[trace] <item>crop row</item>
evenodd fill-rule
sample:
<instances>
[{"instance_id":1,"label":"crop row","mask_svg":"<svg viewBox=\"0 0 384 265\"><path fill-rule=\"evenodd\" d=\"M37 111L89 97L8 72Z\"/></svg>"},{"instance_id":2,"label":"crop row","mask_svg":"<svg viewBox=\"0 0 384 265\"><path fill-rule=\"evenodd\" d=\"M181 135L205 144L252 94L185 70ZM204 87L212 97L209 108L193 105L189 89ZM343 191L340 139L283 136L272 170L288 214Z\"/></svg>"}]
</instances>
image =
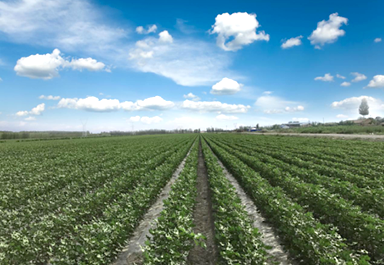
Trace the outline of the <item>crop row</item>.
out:
<instances>
[{"instance_id":1,"label":"crop row","mask_svg":"<svg viewBox=\"0 0 384 265\"><path fill-rule=\"evenodd\" d=\"M294 258L308 264L368 264L369 257L362 255L355 251L350 250L343 239L332 225L323 224L313 217L311 213L306 211L302 206L286 195L283 189L277 186L273 186L257 172L251 168L238 158L208 139L208 143L214 152L229 170L237 179L244 189L252 199L257 207L261 210L268 220L275 228L284 242L286 247Z\"/></svg>"},{"instance_id":2,"label":"crop row","mask_svg":"<svg viewBox=\"0 0 384 265\"><path fill-rule=\"evenodd\" d=\"M236 145L226 143L227 147L232 150L236 150L242 153L250 156L255 159L260 163L273 165L283 171L288 172L292 175L300 178L302 181L311 183L321 185L331 192L338 194L344 198L351 201L355 205L361 206L363 210L370 213L377 214L383 218L384 216L384 190L382 189L361 188L353 182L345 181L325 175L321 175L317 171L313 170L313 164L309 162L305 162L293 157L289 157L286 153L281 151L272 153L273 152L265 152L265 154L256 149L245 146L240 147ZM361 182L364 182L365 178L360 176Z\"/></svg>"},{"instance_id":3,"label":"crop row","mask_svg":"<svg viewBox=\"0 0 384 265\"><path fill-rule=\"evenodd\" d=\"M164 208L156 222L156 227L150 230L151 235L144 249L145 264L186 264L187 257L190 251L194 247L195 242L202 244L204 237L200 234L195 234L193 230L194 225L193 221L193 212L195 205L195 200L197 193L197 174L198 148L199 144L195 143L187 159L184 167L177 180L173 185L168 199L164 201Z\"/></svg>"},{"instance_id":4,"label":"crop row","mask_svg":"<svg viewBox=\"0 0 384 265\"><path fill-rule=\"evenodd\" d=\"M13 222L4 225L12 230L4 231L4 227L1 228L0 249L0 264L28 264L32 262L36 263L69 264L106 264L112 260L137 225L142 216L156 198L171 176L174 170L178 166L190 147L194 137L188 136L183 139L184 144L180 146L178 150L169 147L169 152L164 152L164 157L147 159L138 156L143 167L114 177L110 175L111 180L103 184L97 189L87 191L82 197L72 197L68 203L56 208L53 212L39 217L35 222L23 223L19 215L16 219L19 223L19 228L15 230ZM87 188L87 182L83 182L84 188ZM46 201L47 207L51 201ZM121 140L120 144L124 144L124 140ZM96 164L98 157L94 157ZM162 140L158 139L158 143Z\"/></svg>"},{"instance_id":5,"label":"crop row","mask_svg":"<svg viewBox=\"0 0 384 265\"><path fill-rule=\"evenodd\" d=\"M281 187L286 193L290 197L301 205L305 207L324 223L333 224L338 227L341 235L349 240L350 246L357 250L364 249L368 251L370 256L376 261L384 258L384 221L371 215L361 212L360 208L352 205L350 201L340 198L321 186L310 183L303 182L300 178L293 176L289 173L271 164L264 163L257 158L231 148L220 145L229 151L266 179L274 186Z\"/></svg>"},{"instance_id":6,"label":"crop row","mask_svg":"<svg viewBox=\"0 0 384 265\"><path fill-rule=\"evenodd\" d=\"M217 159L204 141L202 144L203 148L205 164L207 169L212 198L216 242L219 250L220 264L267 264L266 262L269 257L266 251L266 247L261 240L261 235L258 231L258 229L253 227L252 223L245 208L237 194L233 186L225 176L221 167L218 163Z\"/></svg>"}]
</instances>

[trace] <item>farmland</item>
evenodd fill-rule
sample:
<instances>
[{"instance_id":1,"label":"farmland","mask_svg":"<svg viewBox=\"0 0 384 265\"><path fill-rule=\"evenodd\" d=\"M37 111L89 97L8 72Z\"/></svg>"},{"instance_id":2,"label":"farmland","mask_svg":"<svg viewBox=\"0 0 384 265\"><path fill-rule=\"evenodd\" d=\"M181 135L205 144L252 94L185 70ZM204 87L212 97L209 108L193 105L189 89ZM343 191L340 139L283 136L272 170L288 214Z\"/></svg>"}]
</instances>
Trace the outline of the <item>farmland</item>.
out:
<instances>
[{"instance_id":1,"label":"farmland","mask_svg":"<svg viewBox=\"0 0 384 265\"><path fill-rule=\"evenodd\" d=\"M0 264L112 264L135 233L142 233L147 239L137 260L138 264L227 264L384 264L384 167L382 161L384 143L376 142L276 136L220 134L181 134L45 141L39 142L11 142L0 145ZM154 220L144 220L146 214L163 192L168 194ZM267 230L254 221L261 218ZM164 187L172 184L169 192L164 191ZM273 240L266 241L267 231ZM249 205L258 211L250 211Z\"/></svg>"}]
</instances>

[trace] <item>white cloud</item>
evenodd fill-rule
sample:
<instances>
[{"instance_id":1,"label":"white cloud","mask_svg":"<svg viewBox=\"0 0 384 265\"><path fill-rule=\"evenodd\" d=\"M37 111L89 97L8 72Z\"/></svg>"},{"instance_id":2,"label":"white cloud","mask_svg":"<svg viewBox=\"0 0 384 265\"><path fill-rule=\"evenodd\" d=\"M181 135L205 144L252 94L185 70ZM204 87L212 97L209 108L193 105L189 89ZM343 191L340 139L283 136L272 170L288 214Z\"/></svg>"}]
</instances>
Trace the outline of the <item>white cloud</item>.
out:
<instances>
[{"instance_id":1,"label":"white cloud","mask_svg":"<svg viewBox=\"0 0 384 265\"><path fill-rule=\"evenodd\" d=\"M81 58L79 59L73 59L66 65L64 66L73 68L75 70L80 70L86 69L90 71L100 71L104 69L105 68L105 64L96 60L92 58Z\"/></svg>"},{"instance_id":2,"label":"white cloud","mask_svg":"<svg viewBox=\"0 0 384 265\"><path fill-rule=\"evenodd\" d=\"M323 20L317 23L317 27L308 38L313 46L314 44L316 48L320 49L324 44L329 43L333 43L340 37L345 35L345 31L339 28L344 24L347 24L348 20L349 19L339 16L338 17L338 13L334 13L329 16L329 21Z\"/></svg>"},{"instance_id":3,"label":"white cloud","mask_svg":"<svg viewBox=\"0 0 384 265\"><path fill-rule=\"evenodd\" d=\"M32 121L36 120L36 117L30 116L24 119L24 120L28 121Z\"/></svg>"},{"instance_id":4,"label":"white cloud","mask_svg":"<svg viewBox=\"0 0 384 265\"><path fill-rule=\"evenodd\" d=\"M298 121L302 123L308 123L310 121L309 118L297 118L295 117L291 119L294 121Z\"/></svg>"},{"instance_id":5,"label":"white cloud","mask_svg":"<svg viewBox=\"0 0 384 265\"><path fill-rule=\"evenodd\" d=\"M374 41L376 43L378 43L382 41L382 39L380 38L375 38Z\"/></svg>"},{"instance_id":6,"label":"white cloud","mask_svg":"<svg viewBox=\"0 0 384 265\"><path fill-rule=\"evenodd\" d=\"M295 107L285 107L285 111L287 112L291 112L304 111L304 107L300 105L299 105Z\"/></svg>"},{"instance_id":7,"label":"white cloud","mask_svg":"<svg viewBox=\"0 0 384 265\"><path fill-rule=\"evenodd\" d=\"M132 116L134 117L130 117L129 120L131 122L136 122L140 121L140 116Z\"/></svg>"},{"instance_id":8,"label":"white cloud","mask_svg":"<svg viewBox=\"0 0 384 265\"><path fill-rule=\"evenodd\" d=\"M351 81L353 82L357 82L367 79L367 77L363 74L361 74L357 72L353 72L350 74L355 76L355 78Z\"/></svg>"},{"instance_id":9,"label":"white cloud","mask_svg":"<svg viewBox=\"0 0 384 265\"><path fill-rule=\"evenodd\" d=\"M264 95L258 98L255 103L255 106L262 110L265 114L276 114L290 112L294 112L303 111L304 109L303 105L298 105L298 103L293 101L288 101L282 98L274 96L272 96L269 94L264 94Z\"/></svg>"},{"instance_id":10,"label":"white cloud","mask_svg":"<svg viewBox=\"0 0 384 265\"><path fill-rule=\"evenodd\" d=\"M99 49L116 43L127 36L125 30L111 26L105 23L109 20L104 16L105 12L86 0L63 0L57 1L35 0L20 0L16 1L3 1L0 5L0 31L14 41L31 44L31 43L40 45L61 47L67 49L73 49L81 47L88 49Z\"/></svg>"},{"instance_id":11,"label":"white cloud","mask_svg":"<svg viewBox=\"0 0 384 265\"><path fill-rule=\"evenodd\" d=\"M242 86L242 84L240 84L236 81L225 77L220 81L214 85L212 87L211 94L222 95L231 95L236 93L240 91Z\"/></svg>"},{"instance_id":12,"label":"white cloud","mask_svg":"<svg viewBox=\"0 0 384 265\"><path fill-rule=\"evenodd\" d=\"M315 78L314 80L318 81L316 80L318 80L326 82L334 81L334 77L329 73L327 73L323 76L325 77L321 77L321 76Z\"/></svg>"},{"instance_id":13,"label":"white cloud","mask_svg":"<svg viewBox=\"0 0 384 265\"><path fill-rule=\"evenodd\" d=\"M296 46L300 46L302 43L301 38L304 37L300 35L300 36L288 39L280 46L284 49L290 48Z\"/></svg>"},{"instance_id":14,"label":"white cloud","mask_svg":"<svg viewBox=\"0 0 384 265\"><path fill-rule=\"evenodd\" d=\"M256 32L257 28L260 26L258 21L256 19L256 14L251 14L238 12L231 14L225 13L217 15L215 19L215 23L212 27L211 34L217 33L217 45L224 50L229 51L235 51L244 47L242 46L248 45L258 40L262 40L269 41L269 35L264 32L265 31ZM227 42L229 38L231 41Z\"/></svg>"},{"instance_id":15,"label":"white cloud","mask_svg":"<svg viewBox=\"0 0 384 265\"><path fill-rule=\"evenodd\" d=\"M42 113L45 109L45 104L43 103L41 104L40 104L33 108L32 109L31 111L20 111L16 113L17 116L21 116L34 115L41 115Z\"/></svg>"},{"instance_id":16,"label":"white cloud","mask_svg":"<svg viewBox=\"0 0 384 265\"><path fill-rule=\"evenodd\" d=\"M183 95L184 98L186 99L190 99L194 101L199 101L200 99L200 98L192 93L188 93L187 95Z\"/></svg>"},{"instance_id":17,"label":"white cloud","mask_svg":"<svg viewBox=\"0 0 384 265\"><path fill-rule=\"evenodd\" d=\"M342 81L341 86L346 87L350 86L352 84L349 82L345 82L347 81L343 82Z\"/></svg>"},{"instance_id":18,"label":"white cloud","mask_svg":"<svg viewBox=\"0 0 384 265\"><path fill-rule=\"evenodd\" d=\"M139 34L144 34L155 33L157 30L157 26L153 24L154 25L151 25L147 26L147 30L145 30L143 26L139 26L136 28L136 32Z\"/></svg>"},{"instance_id":19,"label":"white cloud","mask_svg":"<svg viewBox=\"0 0 384 265\"><path fill-rule=\"evenodd\" d=\"M358 97L351 97L340 101L336 101L331 104L331 107L335 109L341 109L350 113L354 114L358 117L358 109L360 105L363 98L366 98L369 106L369 114L373 116L383 116L384 108L384 102L380 99L375 98L368 96L362 96Z\"/></svg>"},{"instance_id":20,"label":"white cloud","mask_svg":"<svg viewBox=\"0 0 384 265\"><path fill-rule=\"evenodd\" d=\"M128 120L131 122L141 122L145 124L149 124L158 123L164 120L161 117L157 116L152 117L144 116L143 117L137 116L133 116L135 117L130 117Z\"/></svg>"},{"instance_id":21,"label":"white cloud","mask_svg":"<svg viewBox=\"0 0 384 265\"><path fill-rule=\"evenodd\" d=\"M54 96L50 95L46 96L45 95L41 95L40 97L39 95L39 99L52 100L58 100L62 97L58 96Z\"/></svg>"},{"instance_id":22,"label":"white cloud","mask_svg":"<svg viewBox=\"0 0 384 265\"><path fill-rule=\"evenodd\" d=\"M341 79L345 79L346 77L339 74L337 74L336 77Z\"/></svg>"},{"instance_id":23,"label":"white cloud","mask_svg":"<svg viewBox=\"0 0 384 265\"><path fill-rule=\"evenodd\" d=\"M18 60L14 68L14 69L18 75L33 78L50 79L59 76L58 72L64 68L69 67L75 70L79 70L86 69L93 71L98 71L102 70L106 66L102 63L98 62L94 59L90 58L86 58L74 59L70 62L61 57L61 53L59 49L54 49L52 53L31 55L27 57L23 57Z\"/></svg>"},{"instance_id":24,"label":"white cloud","mask_svg":"<svg viewBox=\"0 0 384 265\"><path fill-rule=\"evenodd\" d=\"M348 115L340 114L336 115L336 118L343 119L347 119L348 117Z\"/></svg>"},{"instance_id":25,"label":"white cloud","mask_svg":"<svg viewBox=\"0 0 384 265\"><path fill-rule=\"evenodd\" d=\"M4 81L2 80L4 79L0 78L0 82Z\"/></svg>"},{"instance_id":26,"label":"white cloud","mask_svg":"<svg viewBox=\"0 0 384 265\"><path fill-rule=\"evenodd\" d=\"M167 30L165 30L159 33L159 42L164 43L171 43L173 42L173 38L172 37Z\"/></svg>"},{"instance_id":27,"label":"white cloud","mask_svg":"<svg viewBox=\"0 0 384 265\"><path fill-rule=\"evenodd\" d=\"M95 97L91 96L86 98L62 98L59 102L57 106L60 108L78 109L83 110L101 112L108 112L120 110L120 109L128 111L145 110L164 110L172 108L175 104L173 102L165 100L159 96L149 98L142 100L138 100L135 102L127 101L121 102L117 99L99 99Z\"/></svg>"},{"instance_id":28,"label":"white cloud","mask_svg":"<svg viewBox=\"0 0 384 265\"><path fill-rule=\"evenodd\" d=\"M269 95L273 93L272 91L264 91L263 94L265 95Z\"/></svg>"},{"instance_id":29,"label":"white cloud","mask_svg":"<svg viewBox=\"0 0 384 265\"><path fill-rule=\"evenodd\" d=\"M238 120L238 117L231 115L227 115L221 114L215 117L217 118L215 119L220 120L227 121Z\"/></svg>"},{"instance_id":30,"label":"white cloud","mask_svg":"<svg viewBox=\"0 0 384 265\"><path fill-rule=\"evenodd\" d=\"M146 39L138 41L135 46L129 51L129 58L131 63L131 67L142 72L152 73L166 77L171 79L179 85L188 86L196 86L209 85L221 79L223 75L232 74L227 70L230 60L229 55L218 52L214 46L205 42L197 40L179 41L174 40L173 43L165 43L156 38L148 37Z\"/></svg>"},{"instance_id":31,"label":"white cloud","mask_svg":"<svg viewBox=\"0 0 384 265\"><path fill-rule=\"evenodd\" d=\"M185 100L182 104L182 108L195 111L206 112L213 112L234 113L246 113L250 108L250 106L246 106L241 104L232 104L222 103L218 101L202 101L194 102L196 101Z\"/></svg>"},{"instance_id":32,"label":"white cloud","mask_svg":"<svg viewBox=\"0 0 384 265\"><path fill-rule=\"evenodd\" d=\"M367 86L367 87L374 88L379 88L384 87L384 75L375 75L372 80L371 80Z\"/></svg>"},{"instance_id":33,"label":"white cloud","mask_svg":"<svg viewBox=\"0 0 384 265\"><path fill-rule=\"evenodd\" d=\"M151 117L143 116L145 117L141 117L140 121L143 123L148 124L158 123L162 121L163 120L162 118L158 116Z\"/></svg>"}]
</instances>

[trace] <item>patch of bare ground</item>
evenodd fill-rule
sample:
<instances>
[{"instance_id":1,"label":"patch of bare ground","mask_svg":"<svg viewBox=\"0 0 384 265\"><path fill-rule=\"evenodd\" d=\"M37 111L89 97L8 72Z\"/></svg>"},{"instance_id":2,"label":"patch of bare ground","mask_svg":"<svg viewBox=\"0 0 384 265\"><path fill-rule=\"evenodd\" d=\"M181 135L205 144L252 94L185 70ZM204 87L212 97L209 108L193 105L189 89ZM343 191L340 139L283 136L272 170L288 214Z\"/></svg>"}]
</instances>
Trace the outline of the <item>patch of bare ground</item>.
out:
<instances>
[{"instance_id":1,"label":"patch of bare ground","mask_svg":"<svg viewBox=\"0 0 384 265\"><path fill-rule=\"evenodd\" d=\"M206 247L196 246L190 251L188 258L188 264L199 265L213 265L217 263L217 255L218 251L215 245L214 226L214 222L212 212L212 207L211 196L209 187L207 170L205 166L204 159L202 151L201 142L199 142L198 172L197 181L197 195L195 208L194 213L194 222L195 226L194 231L196 233L200 233L206 236Z\"/></svg>"},{"instance_id":2,"label":"patch of bare ground","mask_svg":"<svg viewBox=\"0 0 384 265\"><path fill-rule=\"evenodd\" d=\"M149 232L150 229L155 228L155 220L159 217L164 205L163 206L163 201L167 199L171 190L171 187L175 182L179 176L184 167L186 160L189 155L192 148L191 148L181 163L178 167L173 174L171 179L163 189L156 202L152 205L144 216L138 227L135 230L127 245L118 256L116 261L110 265L139 265L143 264L143 255L141 247L144 247L146 239L152 235Z\"/></svg>"}]
</instances>

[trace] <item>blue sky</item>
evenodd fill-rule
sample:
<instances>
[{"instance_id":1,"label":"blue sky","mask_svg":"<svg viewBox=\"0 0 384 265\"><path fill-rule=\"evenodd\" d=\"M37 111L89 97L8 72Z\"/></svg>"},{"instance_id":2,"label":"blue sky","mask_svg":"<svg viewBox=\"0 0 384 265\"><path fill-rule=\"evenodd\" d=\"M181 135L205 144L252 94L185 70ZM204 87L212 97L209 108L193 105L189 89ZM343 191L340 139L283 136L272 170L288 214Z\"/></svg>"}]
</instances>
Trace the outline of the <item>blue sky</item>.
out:
<instances>
[{"instance_id":1,"label":"blue sky","mask_svg":"<svg viewBox=\"0 0 384 265\"><path fill-rule=\"evenodd\" d=\"M179 1L152 1L16 0L0 2L0 130L82 130L82 121L87 121L87 129L93 132L121 130L160 128L164 129L221 127L226 128L242 125L271 125L295 120L304 121L337 121L358 118L357 108L364 97L369 101L371 117L384 116L384 65L384 31L384 1L195 1L191 2Z\"/></svg>"}]
</instances>

